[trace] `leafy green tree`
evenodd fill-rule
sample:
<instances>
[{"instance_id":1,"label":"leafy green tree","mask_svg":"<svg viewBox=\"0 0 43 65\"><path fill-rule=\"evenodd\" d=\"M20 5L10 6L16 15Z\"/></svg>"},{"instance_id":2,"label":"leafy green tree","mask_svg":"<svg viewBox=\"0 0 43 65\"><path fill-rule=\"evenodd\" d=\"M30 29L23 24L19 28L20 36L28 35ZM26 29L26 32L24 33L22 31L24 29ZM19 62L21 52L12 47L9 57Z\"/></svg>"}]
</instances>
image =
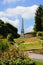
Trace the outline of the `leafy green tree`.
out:
<instances>
[{"instance_id":1,"label":"leafy green tree","mask_svg":"<svg viewBox=\"0 0 43 65\"><path fill-rule=\"evenodd\" d=\"M2 37L7 37L7 36L10 32L14 38L18 38L20 35L16 32L18 32L18 29L12 25L8 23L4 23L4 21L0 20L0 34L4 36Z\"/></svg>"},{"instance_id":2,"label":"leafy green tree","mask_svg":"<svg viewBox=\"0 0 43 65\"><path fill-rule=\"evenodd\" d=\"M43 15L42 17L42 25L41 23L43 29Z\"/></svg>"},{"instance_id":3,"label":"leafy green tree","mask_svg":"<svg viewBox=\"0 0 43 65\"><path fill-rule=\"evenodd\" d=\"M4 24L4 23L0 18L0 26Z\"/></svg>"},{"instance_id":4,"label":"leafy green tree","mask_svg":"<svg viewBox=\"0 0 43 65\"><path fill-rule=\"evenodd\" d=\"M42 31L43 31L43 6L41 4L37 9L35 15L35 21L34 30L35 32Z\"/></svg>"}]
</instances>

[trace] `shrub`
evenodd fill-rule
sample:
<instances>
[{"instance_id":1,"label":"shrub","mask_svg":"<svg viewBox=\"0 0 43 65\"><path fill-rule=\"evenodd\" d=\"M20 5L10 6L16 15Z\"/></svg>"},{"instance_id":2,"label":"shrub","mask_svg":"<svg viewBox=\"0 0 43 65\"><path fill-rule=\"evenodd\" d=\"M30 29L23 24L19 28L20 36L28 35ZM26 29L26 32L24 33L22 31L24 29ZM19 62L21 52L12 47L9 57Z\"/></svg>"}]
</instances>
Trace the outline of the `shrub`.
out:
<instances>
[{"instance_id":1,"label":"shrub","mask_svg":"<svg viewBox=\"0 0 43 65\"><path fill-rule=\"evenodd\" d=\"M3 37L3 35L0 35L0 39L4 38Z\"/></svg>"},{"instance_id":2,"label":"shrub","mask_svg":"<svg viewBox=\"0 0 43 65\"><path fill-rule=\"evenodd\" d=\"M9 45L8 42L4 42L0 41L0 50L4 52L7 48L8 50Z\"/></svg>"},{"instance_id":3,"label":"shrub","mask_svg":"<svg viewBox=\"0 0 43 65\"><path fill-rule=\"evenodd\" d=\"M29 60L30 59L25 59L23 60L19 58L18 58L14 60L10 60L4 61L0 60L0 65L35 65L35 63L34 62Z\"/></svg>"},{"instance_id":4,"label":"shrub","mask_svg":"<svg viewBox=\"0 0 43 65\"><path fill-rule=\"evenodd\" d=\"M37 36L43 36L43 32L37 32Z\"/></svg>"},{"instance_id":5,"label":"shrub","mask_svg":"<svg viewBox=\"0 0 43 65\"><path fill-rule=\"evenodd\" d=\"M37 37L41 39L42 41L43 39L43 32L37 32Z\"/></svg>"},{"instance_id":6,"label":"shrub","mask_svg":"<svg viewBox=\"0 0 43 65\"><path fill-rule=\"evenodd\" d=\"M10 32L7 37L7 38L11 43L13 40L13 36Z\"/></svg>"}]
</instances>

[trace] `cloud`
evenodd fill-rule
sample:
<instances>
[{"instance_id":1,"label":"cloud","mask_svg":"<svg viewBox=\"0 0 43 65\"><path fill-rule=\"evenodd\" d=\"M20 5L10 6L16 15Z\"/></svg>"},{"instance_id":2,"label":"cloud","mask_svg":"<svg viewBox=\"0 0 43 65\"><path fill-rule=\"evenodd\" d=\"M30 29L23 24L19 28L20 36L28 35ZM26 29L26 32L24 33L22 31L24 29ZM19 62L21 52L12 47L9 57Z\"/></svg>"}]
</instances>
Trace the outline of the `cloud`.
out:
<instances>
[{"instance_id":1,"label":"cloud","mask_svg":"<svg viewBox=\"0 0 43 65\"><path fill-rule=\"evenodd\" d=\"M7 9L3 12L4 11L0 12L0 16L6 16L11 17L15 17L20 15L22 17L27 19L32 18L35 16L35 13L38 6L36 5L35 5L28 7L18 6L15 8L9 8Z\"/></svg>"},{"instance_id":2,"label":"cloud","mask_svg":"<svg viewBox=\"0 0 43 65\"><path fill-rule=\"evenodd\" d=\"M20 2L24 2L26 0L3 0L3 4L6 4L9 3L7 4L11 3Z\"/></svg>"},{"instance_id":3,"label":"cloud","mask_svg":"<svg viewBox=\"0 0 43 65\"><path fill-rule=\"evenodd\" d=\"M36 10L38 6L36 5L32 5L34 6L27 7L19 6L15 8L10 8L5 11L10 15L11 14L13 16L18 16L19 15L24 18L28 19L29 18L33 18L35 15Z\"/></svg>"},{"instance_id":4,"label":"cloud","mask_svg":"<svg viewBox=\"0 0 43 65\"><path fill-rule=\"evenodd\" d=\"M26 32L32 32L33 30L34 25L33 27L32 25L30 26L26 29Z\"/></svg>"},{"instance_id":5,"label":"cloud","mask_svg":"<svg viewBox=\"0 0 43 65\"><path fill-rule=\"evenodd\" d=\"M9 23L16 27L18 27L19 23L19 20L17 19L13 21L14 20L9 20L9 19L5 17L1 17L3 18L0 18L2 20L6 23Z\"/></svg>"},{"instance_id":6,"label":"cloud","mask_svg":"<svg viewBox=\"0 0 43 65\"><path fill-rule=\"evenodd\" d=\"M0 11L0 17L4 17L9 16L7 17L12 17L12 15L7 13L5 12L7 11Z\"/></svg>"},{"instance_id":7,"label":"cloud","mask_svg":"<svg viewBox=\"0 0 43 65\"><path fill-rule=\"evenodd\" d=\"M20 16L26 19L29 19L34 18L36 10L38 7L37 5L32 5L34 6L23 7L25 6L18 6L15 8L8 8L4 11L0 11L0 19L1 19L5 22L9 22L10 23L14 26L18 27L20 20L19 22L18 16ZM33 26L31 26L27 28L26 31L26 32L30 32L33 31ZM17 18L14 20L10 20L13 18ZM9 20L9 18L10 18L10 19Z\"/></svg>"}]
</instances>

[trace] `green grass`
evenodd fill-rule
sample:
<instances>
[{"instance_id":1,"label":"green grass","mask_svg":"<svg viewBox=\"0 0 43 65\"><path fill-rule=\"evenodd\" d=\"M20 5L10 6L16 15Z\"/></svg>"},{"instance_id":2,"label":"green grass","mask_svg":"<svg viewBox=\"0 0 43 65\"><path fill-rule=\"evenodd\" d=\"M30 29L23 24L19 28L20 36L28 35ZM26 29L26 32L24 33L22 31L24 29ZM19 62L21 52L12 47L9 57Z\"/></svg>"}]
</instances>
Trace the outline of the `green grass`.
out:
<instances>
[{"instance_id":1,"label":"green grass","mask_svg":"<svg viewBox=\"0 0 43 65\"><path fill-rule=\"evenodd\" d=\"M19 49L22 50L26 50L37 49L41 49L42 48L42 44L41 43L31 44L33 43L27 44L20 43L22 44L19 45Z\"/></svg>"},{"instance_id":2,"label":"green grass","mask_svg":"<svg viewBox=\"0 0 43 65\"><path fill-rule=\"evenodd\" d=\"M26 43L27 42L34 43L38 43L39 41L40 40L36 37L31 37L33 38L19 38L15 39L14 38L15 42L19 43L23 41Z\"/></svg>"},{"instance_id":3,"label":"green grass","mask_svg":"<svg viewBox=\"0 0 43 65\"><path fill-rule=\"evenodd\" d=\"M34 61L36 65L43 65L43 62L35 60L36 61Z\"/></svg>"},{"instance_id":4,"label":"green grass","mask_svg":"<svg viewBox=\"0 0 43 65\"><path fill-rule=\"evenodd\" d=\"M22 38L24 39L21 38L15 39L15 42L20 44L19 47L20 50L25 50L38 49L42 49L42 46L43 40L41 40L36 37L31 37L33 38ZM19 43L22 41L24 41L24 43Z\"/></svg>"}]
</instances>

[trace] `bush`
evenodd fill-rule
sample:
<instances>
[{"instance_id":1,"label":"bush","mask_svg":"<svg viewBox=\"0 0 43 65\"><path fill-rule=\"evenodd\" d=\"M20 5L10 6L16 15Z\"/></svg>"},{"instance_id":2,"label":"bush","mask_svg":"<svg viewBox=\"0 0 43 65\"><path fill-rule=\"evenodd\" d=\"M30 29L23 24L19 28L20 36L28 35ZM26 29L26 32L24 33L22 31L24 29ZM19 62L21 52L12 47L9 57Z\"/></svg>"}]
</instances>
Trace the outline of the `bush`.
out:
<instances>
[{"instance_id":1,"label":"bush","mask_svg":"<svg viewBox=\"0 0 43 65\"><path fill-rule=\"evenodd\" d=\"M30 59L25 59L23 60L19 58L15 59L17 60L10 60L4 61L0 60L0 65L35 65L35 63L34 62L29 60Z\"/></svg>"},{"instance_id":2,"label":"bush","mask_svg":"<svg viewBox=\"0 0 43 65\"><path fill-rule=\"evenodd\" d=\"M4 38L3 37L3 35L0 35L0 39Z\"/></svg>"},{"instance_id":3,"label":"bush","mask_svg":"<svg viewBox=\"0 0 43 65\"><path fill-rule=\"evenodd\" d=\"M43 36L43 32L37 32L37 36Z\"/></svg>"},{"instance_id":4,"label":"bush","mask_svg":"<svg viewBox=\"0 0 43 65\"><path fill-rule=\"evenodd\" d=\"M12 42L13 40L13 36L10 32L7 37L8 41Z\"/></svg>"},{"instance_id":5,"label":"bush","mask_svg":"<svg viewBox=\"0 0 43 65\"><path fill-rule=\"evenodd\" d=\"M8 42L4 42L0 41L0 50L4 52L5 50L9 48L9 46Z\"/></svg>"},{"instance_id":6,"label":"bush","mask_svg":"<svg viewBox=\"0 0 43 65\"><path fill-rule=\"evenodd\" d=\"M37 32L37 37L41 39L42 41L43 39L43 32Z\"/></svg>"}]
</instances>

